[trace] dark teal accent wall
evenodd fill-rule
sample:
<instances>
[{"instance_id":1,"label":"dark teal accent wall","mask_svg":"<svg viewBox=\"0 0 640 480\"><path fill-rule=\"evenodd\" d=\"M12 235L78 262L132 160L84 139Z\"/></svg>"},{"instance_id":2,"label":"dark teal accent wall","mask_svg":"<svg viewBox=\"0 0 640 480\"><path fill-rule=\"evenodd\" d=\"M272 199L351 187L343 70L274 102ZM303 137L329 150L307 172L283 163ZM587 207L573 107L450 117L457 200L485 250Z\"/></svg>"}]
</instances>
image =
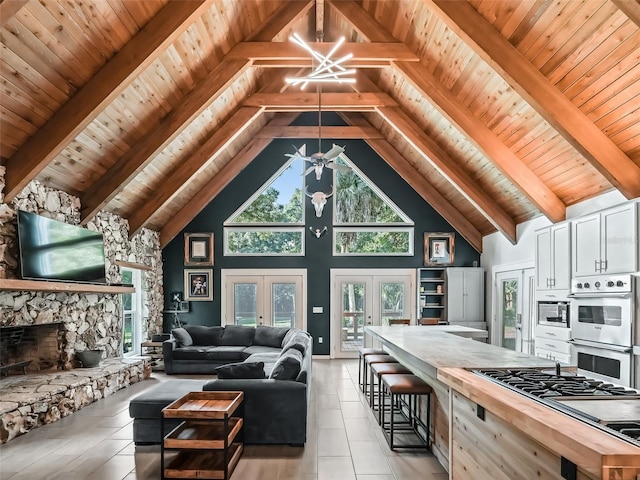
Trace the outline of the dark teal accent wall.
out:
<instances>
[{"instance_id":1,"label":"dark teal accent wall","mask_svg":"<svg viewBox=\"0 0 640 480\"><path fill-rule=\"evenodd\" d=\"M334 143L345 146L345 153L354 164L415 222L414 257L332 257L332 200L327 203L321 218L317 218L308 198L305 203L306 233L306 254L302 257L223 257L223 223L246 199L266 182L288 159L285 154L294 152L293 143L298 147L306 142L308 153L316 152L318 145L318 138L303 140L275 140L210 203L163 251L165 306L170 307L169 294L174 291L183 291L183 270L183 260L184 232L214 232L213 302L190 302L190 314L181 314L180 318L190 324L219 325L221 308L221 269L268 269L303 268L307 270L307 328L314 338L314 354L329 354L330 342L330 268L418 268L423 266L423 232L453 232L453 228L427 203L382 159L363 140L322 140L323 151L328 151ZM459 235L455 237L455 266L472 266L474 261L480 262L480 255ZM311 173L307 181L312 191L331 191L330 173L325 170L321 183L317 182ZM317 113L302 115L296 123L300 125L317 125ZM334 114L323 114L323 125L341 125L339 117ZM321 228L326 225L329 230L318 240L309 230L308 226ZM170 330L172 317L165 314L165 332ZM324 314L312 314L312 306L323 306ZM319 336L324 338L323 344L316 343Z\"/></svg>"}]
</instances>

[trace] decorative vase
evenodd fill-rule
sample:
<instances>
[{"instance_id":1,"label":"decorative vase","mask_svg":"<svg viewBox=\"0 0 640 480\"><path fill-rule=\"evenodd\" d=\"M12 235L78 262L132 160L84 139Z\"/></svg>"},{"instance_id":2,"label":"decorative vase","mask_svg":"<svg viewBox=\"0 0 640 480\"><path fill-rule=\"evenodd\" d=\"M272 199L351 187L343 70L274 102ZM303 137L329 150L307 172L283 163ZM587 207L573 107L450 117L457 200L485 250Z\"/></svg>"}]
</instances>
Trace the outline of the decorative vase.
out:
<instances>
[{"instance_id":1,"label":"decorative vase","mask_svg":"<svg viewBox=\"0 0 640 480\"><path fill-rule=\"evenodd\" d=\"M89 368L98 366L102 358L103 350L84 350L86 351L76 352L76 358L81 364L83 368Z\"/></svg>"}]
</instances>

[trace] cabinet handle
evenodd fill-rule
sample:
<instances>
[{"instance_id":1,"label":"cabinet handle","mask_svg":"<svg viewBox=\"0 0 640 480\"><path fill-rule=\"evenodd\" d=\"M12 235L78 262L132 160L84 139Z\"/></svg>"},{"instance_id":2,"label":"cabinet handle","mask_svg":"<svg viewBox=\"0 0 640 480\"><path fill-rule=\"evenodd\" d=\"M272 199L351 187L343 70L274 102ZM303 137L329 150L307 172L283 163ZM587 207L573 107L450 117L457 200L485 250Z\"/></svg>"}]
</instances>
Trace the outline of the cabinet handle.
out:
<instances>
[{"instance_id":1,"label":"cabinet handle","mask_svg":"<svg viewBox=\"0 0 640 480\"><path fill-rule=\"evenodd\" d=\"M600 271L602 271L606 272L608 267L608 261L606 258L603 262L602 260L601 263L604 263L604 268Z\"/></svg>"},{"instance_id":2,"label":"cabinet handle","mask_svg":"<svg viewBox=\"0 0 640 480\"><path fill-rule=\"evenodd\" d=\"M551 332L548 332L547 335L550 336L556 336L556 334Z\"/></svg>"},{"instance_id":3,"label":"cabinet handle","mask_svg":"<svg viewBox=\"0 0 640 480\"><path fill-rule=\"evenodd\" d=\"M598 260L594 260L594 271L599 272L598 264L599 262Z\"/></svg>"},{"instance_id":4,"label":"cabinet handle","mask_svg":"<svg viewBox=\"0 0 640 480\"><path fill-rule=\"evenodd\" d=\"M545 344L546 346L550 348L555 349L555 346L551 344Z\"/></svg>"}]
</instances>

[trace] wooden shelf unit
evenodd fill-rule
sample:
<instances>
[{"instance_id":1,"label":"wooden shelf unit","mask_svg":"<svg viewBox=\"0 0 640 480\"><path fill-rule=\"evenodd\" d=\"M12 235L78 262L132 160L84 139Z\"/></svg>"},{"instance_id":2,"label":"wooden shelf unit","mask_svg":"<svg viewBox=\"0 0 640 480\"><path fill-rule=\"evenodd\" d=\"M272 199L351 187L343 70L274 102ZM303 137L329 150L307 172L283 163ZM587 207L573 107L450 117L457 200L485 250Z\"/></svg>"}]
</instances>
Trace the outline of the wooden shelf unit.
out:
<instances>
[{"instance_id":1,"label":"wooden shelf unit","mask_svg":"<svg viewBox=\"0 0 640 480\"><path fill-rule=\"evenodd\" d=\"M129 293L135 293L135 288L127 286L104 285L47 281L12 279L0 279L0 291L16 291L39 292L55 292L78 293L124 294Z\"/></svg>"},{"instance_id":2,"label":"wooden shelf unit","mask_svg":"<svg viewBox=\"0 0 640 480\"><path fill-rule=\"evenodd\" d=\"M243 450L243 443L235 441L243 425L243 418L234 415L243 400L243 391L199 391L189 393L163 409L162 426L164 432L164 419L179 419L184 421L164 437L161 447L162 479L186 478L229 480L239 460ZM178 454L165 464L165 450L178 450Z\"/></svg>"},{"instance_id":3,"label":"wooden shelf unit","mask_svg":"<svg viewBox=\"0 0 640 480\"><path fill-rule=\"evenodd\" d=\"M422 325L429 324L433 324L446 323L445 306L445 268L420 268L418 271L418 302L417 323Z\"/></svg>"}]
</instances>

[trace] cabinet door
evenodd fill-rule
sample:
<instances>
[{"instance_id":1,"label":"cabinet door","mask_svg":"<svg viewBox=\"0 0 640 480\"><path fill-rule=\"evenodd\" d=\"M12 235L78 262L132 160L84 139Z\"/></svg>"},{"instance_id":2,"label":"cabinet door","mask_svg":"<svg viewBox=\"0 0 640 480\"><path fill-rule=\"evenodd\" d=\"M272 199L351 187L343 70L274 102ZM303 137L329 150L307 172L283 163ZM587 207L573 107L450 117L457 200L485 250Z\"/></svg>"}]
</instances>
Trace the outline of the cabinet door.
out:
<instances>
[{"instance_id":1,"label":"cabinet door","mask_svg":"<svg viewBox=\"0 0 640 480\"><path fill-rule=\"evenodd\" d=\"M603 271L608 274L619 273L631 273L637 270L638 243L637 232L637 223L636 208L637 204L633 203L622 207L609 210L601 213L602 243L602 249Z\"/></svg>"},{"instance_id":2,"label":"cabinet door","mask_svg":"<svg viewBox=\"0 0 640 480\"><path fill-rule=\"evenodd\" d=\"M551 227L551 240L551 287L555 289L570 289L570 227L568 223Z\"/></svg>"},{"instance_id":3,"label":"cabinet door","mask_svg":"<svg viewBox=\"0 0 640 480\"><path fill-rule=\"evenodd\" d=\"M536 232L536 250L535 254L536 288L538 290L550 289L550 280L552 275L551 270L551 228Z\"/></svg>"},{"instance_id":4,"label":"cabinet door","mask_svg":"<svg viewBox=\"0 0 640 480\"><path fill-rule=\"evenodd\" d=\"M484 317L483 302L483 268L449 268L447 271L447 322L466 322L483 321Z\"/></svg>"},{"instance_id":5,"label":"cabinet door","mask_svg":"<svg viewBox=\"0 0 640 480\"><path fill-rule=\"evenodd\" d=\"M597 267L600 260L600 214L596 214L583 217L572 222L572 270L574 276L592 275L598 272Z\"/></svg>"}]
</instances>

